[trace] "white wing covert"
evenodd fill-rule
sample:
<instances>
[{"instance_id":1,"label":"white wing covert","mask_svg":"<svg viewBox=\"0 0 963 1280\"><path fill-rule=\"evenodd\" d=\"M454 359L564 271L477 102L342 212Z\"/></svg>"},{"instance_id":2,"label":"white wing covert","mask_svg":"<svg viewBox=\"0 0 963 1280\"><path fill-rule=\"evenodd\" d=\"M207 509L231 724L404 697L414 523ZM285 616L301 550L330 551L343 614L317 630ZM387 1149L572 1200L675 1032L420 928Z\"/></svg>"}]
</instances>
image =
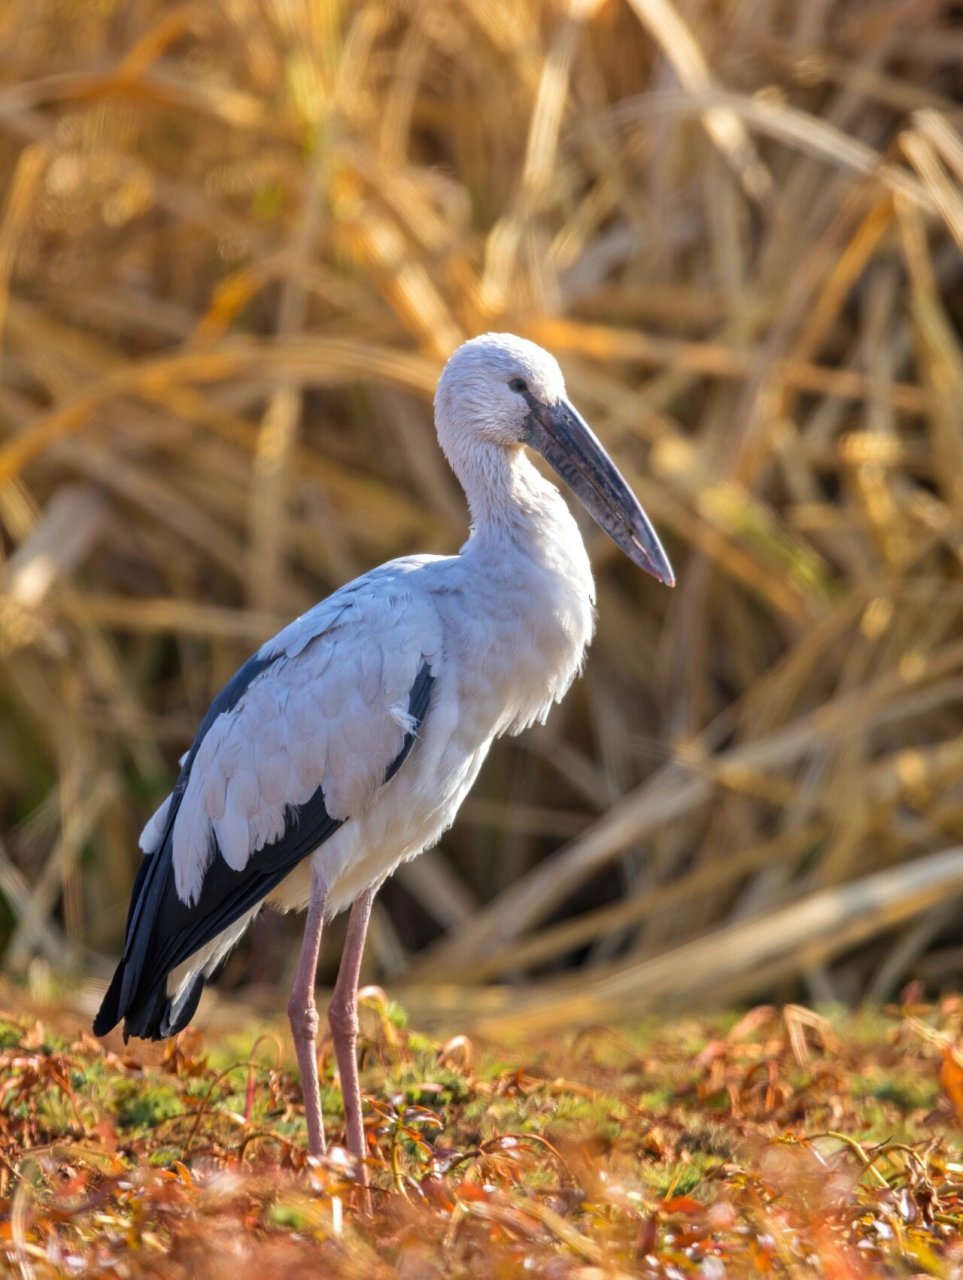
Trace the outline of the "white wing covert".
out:
<instances>
[{"instance_id":1,"label":"white wing covert","mask_svg":"<svg viewBox=\"0 0 963 1280\"><path fill-rule=\"evenodd\" d=\"M217 852L235 872L244 869L260 850L279 841L303 808L318 796L331 819L340 822L361 814L388 779L414 728L408 705L421 672L430 672L441 647L440 624L431 600L409 590L403 575L396 585L382 570L351 585L355 590L340 592L292 624L260 650L253 661L264 664L231 707L218 713L198 743L172 829L174 878L178 897L189 904L198 901L206 869ZM164 805L145 830L145 838L164 828Z\"/></svg>"}]
</instances>

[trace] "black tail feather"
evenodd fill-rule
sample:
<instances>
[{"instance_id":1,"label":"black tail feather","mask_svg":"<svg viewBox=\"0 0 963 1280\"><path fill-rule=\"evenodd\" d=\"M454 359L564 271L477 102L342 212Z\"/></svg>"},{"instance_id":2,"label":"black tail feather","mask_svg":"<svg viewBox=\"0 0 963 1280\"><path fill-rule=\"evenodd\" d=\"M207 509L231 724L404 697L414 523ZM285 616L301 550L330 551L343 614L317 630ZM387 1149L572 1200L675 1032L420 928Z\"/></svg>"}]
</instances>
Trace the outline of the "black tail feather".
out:
<instances>
[{"instance_id":1,"label":"black tail feather","mask_svg":"<svg viewBox=\"0 0 963 1280\"><path fill-rule=\"evenodd\" d=\"M164 1039L177 1033L187 1026L196 1012L205 983L205 976L202 971L194 975L190 987L175 1012L174 1003L166 990L166 974L163 982L149 991L122 1014L119 1005L120 992L122 987L124 962L121 961L93 1024L94 1035L106 1035L124 1016L124 1036L125 1042L132 1036L154 1040Z\"/></svg>"},{"instance_id":2,"label":"black tail feather","mask_svg":"<svg viewBox=\"0 0 963 1280\"><path fill-rule=\"evenodd\" d=\"M122 1015L120 1008L120 994L123 982L124 961L122 959L116 969L112 980L93 1023L93 1031L95 1035L100 1036L107 1034L119 1021Z\"/></svg>"}]
</instances>

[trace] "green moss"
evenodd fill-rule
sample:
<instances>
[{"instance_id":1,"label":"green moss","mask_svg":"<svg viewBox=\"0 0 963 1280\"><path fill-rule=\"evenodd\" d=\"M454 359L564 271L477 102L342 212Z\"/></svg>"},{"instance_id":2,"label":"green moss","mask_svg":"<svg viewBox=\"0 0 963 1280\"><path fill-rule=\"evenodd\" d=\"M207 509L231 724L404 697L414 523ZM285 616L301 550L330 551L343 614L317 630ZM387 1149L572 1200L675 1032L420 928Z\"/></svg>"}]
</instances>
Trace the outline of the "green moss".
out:
<instances>
[{"instance_id":1,"label":"green moss","mask_svg":"<svg viewBox=\"0 0 963 1280\"><path fill-rule=\"evenodd\" d=\"M333 1086L326 1087L322 1084L320 1091L322 1103L322 1110L325 1117L332 1116L344 1119L344 1114L343 1098L340 1088Z\"/></svg>"},{"instance_id":2,"label":"green moss","mask_svg":"<svg viewBox=\"0 0 963 1280\"><path fill-rule=\"evenodd\" d=\"M88 1098L92 1098L98 1096L110 1082L110 1075L101 1058L86 1063L81 1067L74 1067L70 1070L69 1077L71 1088L76 1092Z\"/></svg>"},{"instance_id":3,"label":"green moss","mask_svg":"<svg viewBox=\"0 0 963 1280\"><path fill-rule=\"evenodd\" d=\"M895 1073L884 1076L854 1077L851 1082L851 1091L854 1097L874 1098L878 1101L891 1104L904 1112L909 1112L932 1109L936 1104L939 1094L939 1087L935 1075L930 1078Z\"/></svg>"},{"instance_id":4,"label":"green moss","mask_svg":"<svg viewBox=\"0 0 963 1280\"><path fill-rule=\"evenodd\" d=\"M268 1206L267 1217L270 1224L276 1227L296 1231L303 1231L309 1228L310 1224L309 1216L303 1210L289 1203L273 1203Z\"/></svg>"},{"instance_id":5,"label":"green moss","mask_svg":"<svg viewBox=\"0 0 963 1280\"><path fill-rule=\"evenodd\" d=\"M736 1153L736 1141L730 1128L724 1122L714 1123L695 1119L680 1137L678 1143L679 1149L693 1153L696 1158L715 1157L722 1160L731 1160Z\"/></svg>"},{"instance_id":6,"label":"green moss","mask_svg":"<svg viewBox=\"0 0 963 1280\"><path fill-rule=\"evenodd\" d=\"M184 1154L183 1149L175 1146L160 1146L152 1151L148 1158L148 1162L151 1167L169 1167L176 1161L182 1161Z\"/></svg>"},{"instance_id":7,"label":"green moss","mask_svg":"<svg viewBox=\"0 0 963 1280\"><path fill-rule=\"evenodd\" d=\"M423 1054L434 1055L435 1051L435 1046L428 1036L413 1030L409 1032L407 1044L409 1051L415 1054Z\"/></svg>"},{"instance_id":8,"label":"green moss","mask_svg":"<svg viewBox=\"0 0 963 1280\"><path fill-rule=\"evenodd\" d=\"M389 1000L385 1011L388 1021L397 1029L403 1029L407 1023L407 1015L402 1005L393 1000Z\"/></svg>"},{"instance_id":9,"label":"green moss","mask_svg":"<svg viewBox=\"0 0 963 1280\"><path fill-rule=\"evenodd\" d=\"M47 1132L59 1136L71 1134L77 1130L78 1120L76 1113L61 1089L54 1088L45 1092L37 1107L37 1115Z\"/></svg>"},{"instance_id":10,"label":"green moss","mask_svg":"<svg viewBox=\"0 0 963 1280\"><path fill-rule=\"evenodd\" d=\"M673 1087L666 1085L647 1089L638 1094L638 1105L643 1111L652 1112L661 1112L667 1109L673 1100L676 1092Z\"/></svg>"},{"instance_id":11,"label":"green moss","mask_svg":"<svg viewBox=\"0 0 963 1280\"><path fill-rule=\"evenodd\" d=\"M24 1033L22 1028L17 1023L0 1018L0 1051L16 1048L20 1045Z\"/></svg>"},{"instance_id":12,"label":"green moss","mask_svg":"<svg viewBox=\"0 0 963 1280\"><path fill-rule=\"evenodd\" d=\"M171 1086L149 1079L138 1080L122 1079L117 1082L114 1091L113 1108L116 1121L121 1128L140 1130L153 1128L162 1121L185 1113L187 1109L178 1094Z\"/></svg>"},{"instance_id":13,"label":"green moss","mask_svg":"<svg viewBox=\"0 0 963 1280\"><path fill-rule=\"evenodd\" d=\"M657 1197L664 1199L670 1196L690 1195L699 1187L712 1167L716 1167L718 1163L710 1164L694 1159L691 1163L679 1164L671 1167L648 1165L643 1167L643 1180Z\"/></svg>"}]
</instances>

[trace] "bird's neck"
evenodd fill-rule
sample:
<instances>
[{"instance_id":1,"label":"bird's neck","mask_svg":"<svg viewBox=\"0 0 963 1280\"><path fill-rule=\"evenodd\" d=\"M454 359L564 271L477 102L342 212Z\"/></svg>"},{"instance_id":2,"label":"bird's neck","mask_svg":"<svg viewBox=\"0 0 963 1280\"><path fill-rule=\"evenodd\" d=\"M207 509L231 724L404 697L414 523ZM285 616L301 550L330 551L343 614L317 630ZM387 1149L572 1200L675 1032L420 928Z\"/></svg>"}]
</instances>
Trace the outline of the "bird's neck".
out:
<instances>
[{"instance_id":1,"label":"bird's neck","mask_svg":"<svg viewBox=\"0 0 963 1280\"><path fill-rule=\"evenodd\" d=\"M463 456L452 460L456 474L463 487L469 507L472 539L500 538L525 524L538 504L540 492L551 488L537 473L520 447L510 450L498 446L485 444L475 446Z\"/></svg>"},{"instance_id":2,"label":"bird's neck","mask_svg":"<svg viewBox=\"0 0 963 1280\"><path fill-rule=\"evenodd\" d=\"M567 545L573 547L580 561L585 557L584 547L576 523L558 490L536 470L522 447L511 450L492 445L473 448L468 457L456 459L455 469L467 497L471 519L471 534L463 553L482 555L497 554L498 548L510 544L538 558L540 549L551 546L558 550Z\"/></svg>"},{"instance_id":3,"label":"bird's neck","mask_svg":"<svg viewBox=\"0 0 963 1280\"><path fill-rule=\"evenodd\" d=\"M538 472L522 451L492 450L489 458L477 444L466 467L457 469L471 508L471 534L458 559L469 589L460 600L454 631L468 629L463 651L470 654L474 689L489 689L488 700L480 695L477 715L484 719L486 705L500 708L489 728L494 734L514 733L546 716L552 704L560 698L577 673L593 631L595 589L588 557L576 522L557 489Z\"/></svg>"}]
</instances>

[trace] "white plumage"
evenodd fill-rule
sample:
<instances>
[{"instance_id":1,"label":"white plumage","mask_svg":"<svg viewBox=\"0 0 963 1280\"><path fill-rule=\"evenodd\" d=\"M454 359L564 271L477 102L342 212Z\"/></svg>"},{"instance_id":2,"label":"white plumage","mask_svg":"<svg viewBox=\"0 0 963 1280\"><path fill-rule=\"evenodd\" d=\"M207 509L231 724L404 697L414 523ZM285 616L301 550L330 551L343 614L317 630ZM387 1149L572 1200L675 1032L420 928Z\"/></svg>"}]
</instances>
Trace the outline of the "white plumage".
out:
<instances>
[{"instance_id":1,"label":"white plumage","mask_svg":"<svg viewBox=\"0 0 963 1280\"><path fill-rule=\"evenodd\" d=\"M312 905L291 1009L303 1076L312 1076L314 967L322 920L355 903L344 968L356 972L372 894L397 865L436 841L453 820L494 739L543 720L577 675L594 627L594 584L581 535L564 501L528 460L523 444L537 448L572 487L602 526L636 563L671 585L671 569L644 514L596 440L569 404L558 364L539 347L511 335L487 335L462 346L445 368L435 401L439 440L467 495L472 534L458 556L411 556L390 562L339 590L266 643L217 698L183 764L176 789L146 825L140 841L147 860L135 887L123 959L95 1026L102 1032L124 1017L127 1034L166 1036L189 1020L207 977L265 903L287 909ZM360 1105L347 1097L357 1023L348 977L332 1014L352 1146L361 1156ZM304 1083L312 1150L324 1149L320 1115ZM348 1026L339 1048L338 1022Z\"/></svg>"}]
</instances>

